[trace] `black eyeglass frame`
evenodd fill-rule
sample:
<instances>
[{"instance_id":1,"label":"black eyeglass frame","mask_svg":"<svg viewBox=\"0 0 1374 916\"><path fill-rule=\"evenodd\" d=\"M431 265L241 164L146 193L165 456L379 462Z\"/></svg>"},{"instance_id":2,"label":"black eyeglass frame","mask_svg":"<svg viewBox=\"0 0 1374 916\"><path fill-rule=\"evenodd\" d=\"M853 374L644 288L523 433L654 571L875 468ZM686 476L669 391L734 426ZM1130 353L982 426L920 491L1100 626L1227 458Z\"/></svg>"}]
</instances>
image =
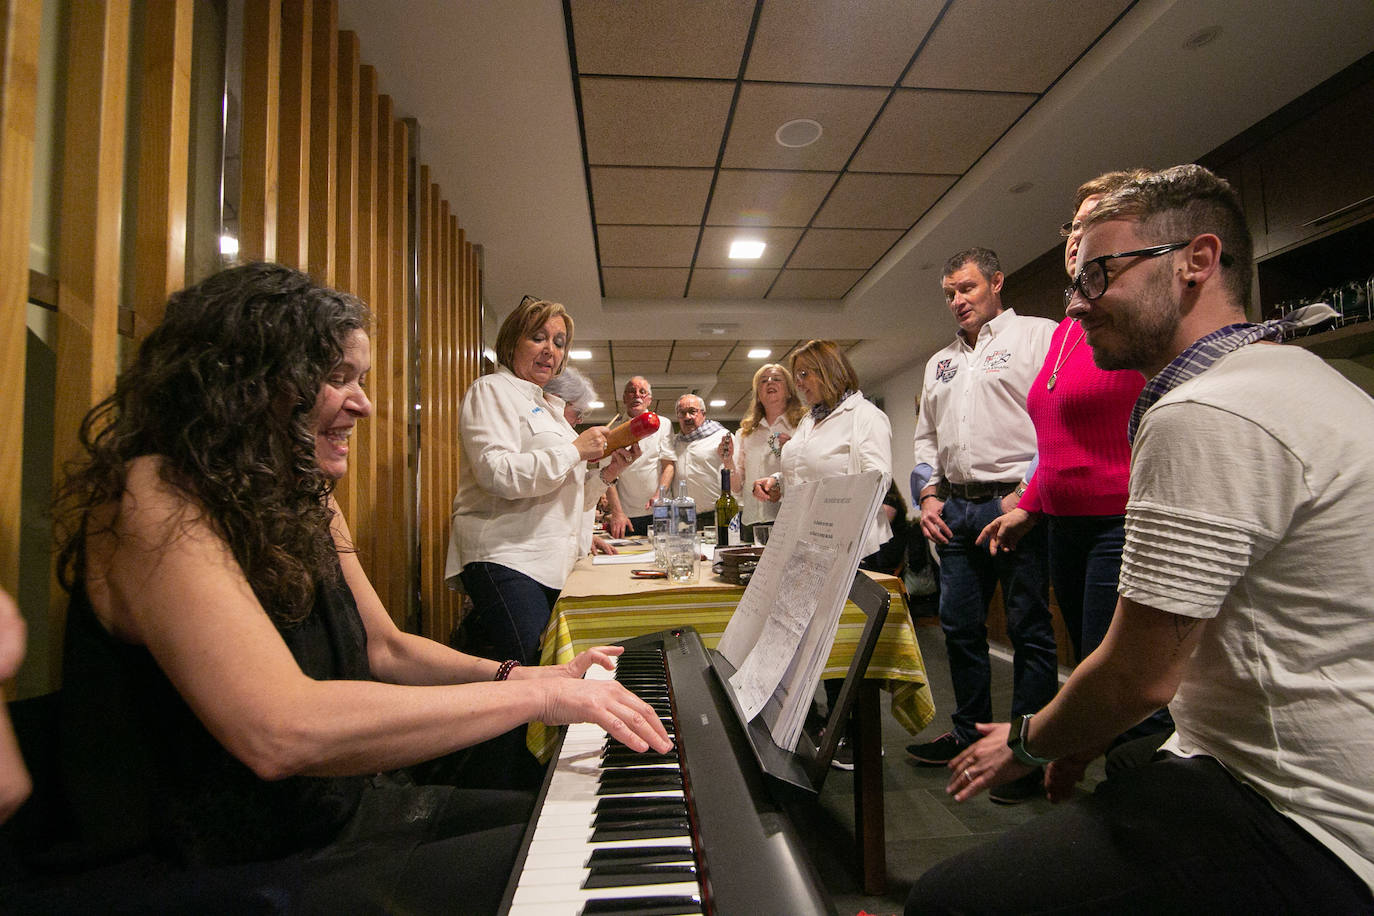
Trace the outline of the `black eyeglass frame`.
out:
<instances>
[{"instance_id":1,"label":"black eyeglass frame","mask_svg":"<svg viewBox=\"0 0 1374 916\"><path fill-rule=\"evenodd\" d=\"M1185 247L1192 243L1193 239L1186 240L1129 251L1102 255L1084 262L1083 267L1078 271L1069 287L1065 289L1065 298L1066 304L1076 292L1086 301L1095 301L1105 294L1111 283L1104 263L1110 260L1131 257L1153 258ZM1101 275L1101 289L1090 295L1085 287L1088 272L1095 267ZM1222 252L1219 259L1223 267L1230 267L1233 261L1229 254Z\"/></svg>"}]
</instances>

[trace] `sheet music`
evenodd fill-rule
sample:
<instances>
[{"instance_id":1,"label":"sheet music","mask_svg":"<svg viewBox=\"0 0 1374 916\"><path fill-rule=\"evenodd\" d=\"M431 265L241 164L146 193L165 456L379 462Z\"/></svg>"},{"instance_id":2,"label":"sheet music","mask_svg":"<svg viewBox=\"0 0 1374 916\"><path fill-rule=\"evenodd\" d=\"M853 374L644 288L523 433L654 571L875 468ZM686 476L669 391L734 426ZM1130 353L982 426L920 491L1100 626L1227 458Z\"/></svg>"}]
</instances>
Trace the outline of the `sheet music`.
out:
<instances>
[{"instance_id":1,"label":"sheet music","mask_svg":"<svg viewBox=\"0 0 1374 916\"><path fill-rule=\"evenodd\" d=\"M878 510L885 482L880 472L874 472L831 478L788 489L765 550L718 648L737 670L730 683L748 719L762 713L778 747L795 750L808 707L832 645L849 587L857 568L864 537ZM779 703L768 708L768 700L776 695Z\"/></svg>"}]
</instances>

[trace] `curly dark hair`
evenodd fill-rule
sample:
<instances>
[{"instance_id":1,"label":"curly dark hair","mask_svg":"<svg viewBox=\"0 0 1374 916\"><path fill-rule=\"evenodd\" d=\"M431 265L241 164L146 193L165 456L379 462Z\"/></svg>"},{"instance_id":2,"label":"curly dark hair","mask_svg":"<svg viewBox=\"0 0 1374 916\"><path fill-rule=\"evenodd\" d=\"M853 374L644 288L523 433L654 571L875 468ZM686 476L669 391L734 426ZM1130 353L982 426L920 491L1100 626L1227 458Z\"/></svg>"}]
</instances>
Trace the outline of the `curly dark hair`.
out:
<instances>
[{"instance_id":1,"label":"curly dark hair","mask_svg":"<svg viewBox=\"0 0 1374 916\"><path fill-rule=\"evenodd\" d=\"M369 328L370 312L356 297L316 285L307 274L278 264L255 263L224 270L170 297L161 323L143 341L131 366L119 375L114 393L90 410L79 427L84 457L70 466L58 499L61 583L69 590L84 576L84 548L95 511L117 504L125 491L129 462L141 456L160 456L160 477L198 506L229 547L265 609L278 626L291 626L309 616L317 584L338 577L327 500L333 483L317 466L313 412L318 390L342 358L345 342L352 332Z\"/></svg>"}]
</instances>

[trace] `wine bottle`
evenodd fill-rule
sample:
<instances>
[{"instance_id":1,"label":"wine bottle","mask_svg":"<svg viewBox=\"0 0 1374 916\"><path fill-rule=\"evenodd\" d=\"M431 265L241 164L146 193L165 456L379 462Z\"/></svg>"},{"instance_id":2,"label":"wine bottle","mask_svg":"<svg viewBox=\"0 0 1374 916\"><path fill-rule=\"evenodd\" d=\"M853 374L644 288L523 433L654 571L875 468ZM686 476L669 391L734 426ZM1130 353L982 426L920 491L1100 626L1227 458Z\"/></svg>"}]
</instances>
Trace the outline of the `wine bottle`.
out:
<instances>
[{"instance_id":1,"label":"wine bottle","mask_svg":"<svg viewBox=\"0 0 1374 916\"><path fill-rule=\"evenodd\" d=\"M729 468L721 468L721 492L715 504L715 518L718 547L729 546L738 546L740 542L740 531L738 519L740 507L731 489Z\"/></svg>"}]
</instances>

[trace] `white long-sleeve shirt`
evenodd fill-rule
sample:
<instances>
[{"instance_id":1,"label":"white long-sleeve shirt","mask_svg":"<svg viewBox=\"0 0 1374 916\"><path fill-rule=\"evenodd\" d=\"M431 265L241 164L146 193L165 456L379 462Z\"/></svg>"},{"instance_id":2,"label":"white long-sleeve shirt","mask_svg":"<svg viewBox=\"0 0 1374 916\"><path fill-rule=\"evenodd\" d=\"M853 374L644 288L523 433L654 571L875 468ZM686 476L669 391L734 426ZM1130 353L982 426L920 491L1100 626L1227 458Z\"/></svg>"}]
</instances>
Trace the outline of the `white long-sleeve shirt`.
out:
<instances>
[{"instance_id":1,"label":"white long-sleeve shirt","mask_svg":"<svg viewBox=\"0 0 1374 916\"><path fill-rule=\"evenodd\" d=\"M822 479L876 470L883 474L882 492L886 493L891 477L891 425L887 415L857 391L845 399L817 425L809 412L804 415L791 439L783 447L781 461L784 501L790 486ZM866 537L860 556L871 554L893 535L885 513L878 512Z\"/></svg>"},{"instance_id":2,"label":"white long-sleeve shirt","mask_svg":"<svg viewBox=\"0 0 1374 916\"><path fill-rule=\"evenodd\" d=\"M1008 308L984 325L972 347L960 334L927 362L914 441L915 465L927 464L934 470L929 485L945 480L958 484L1022 481L1037 447L1035 429L1026 409L1027 393L1045 360L1056 324L1048 319L1018 315Z\"/></svg>"},{"instance_id":3,"label":"white long-sleeve shirt","mask_svg":"<svg viewBox=\"0 0 1374 916\"><path fill-rule=\"evenodd\" d=\"M656 431L639 441L643 456L624 469L615 483L622 510L626 516L632 519L651 515L651 510L646 507L657 494L660 472L658 458L665 441L671 441L673 436L672 425L668 418L660 415L660 426Z\"/></svg>"},{"instance_id":4,"label":"white long-sleeve shirt","mask_svg":"<svg viewBox=\"0 0 1374 916\"><path fill-rule=\"evenodd\" d=\"M561 588L580 551L579 537L587 508L593 507L605 487L597 473L589 472L573 441L577 436L563 416L563 401L500 366L495 373L477 379L463 397L460 410L461 478L453 506L445 576L450 585L457 587L459 573L468 562L492 562L514 569L551 588Z\"/></svg>"},{"instance_id":5,"label":"white long-sleeve shirt","mask_svg":"<svg viewBox=\"0 0 1374 916\"><path fill-rule=\"evenodd\" d=\"M735 464L740 470L740 499L742 510L743 524L750 525L760 522L770 522L775 519L779 510L779 503L759 501L752 496L752 488L755 480L777 473L781 470L780 454L775 454L769 444L770 437L777 435L793 436L795 429L785 415L781 415L771 424L765 419L761 419L756 427L746 436L735 433Z\"/></svg>"}]
</instances>

